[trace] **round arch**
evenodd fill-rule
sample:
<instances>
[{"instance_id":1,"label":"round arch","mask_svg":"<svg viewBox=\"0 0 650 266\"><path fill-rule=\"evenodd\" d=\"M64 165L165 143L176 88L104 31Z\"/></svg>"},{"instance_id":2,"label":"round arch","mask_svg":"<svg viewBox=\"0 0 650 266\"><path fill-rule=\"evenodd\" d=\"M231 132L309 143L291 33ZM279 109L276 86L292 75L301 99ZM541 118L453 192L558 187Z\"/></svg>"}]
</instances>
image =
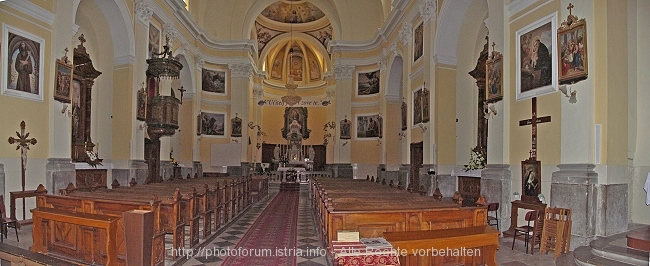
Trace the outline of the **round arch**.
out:
<instances>
[{"instance_id":1,"label":"round arch","mask_svg":"<svg viewBox=\"0 0 650 266\"><path fill-rule=\"evenodd\" d=\"M268 43L266 44L265 48L260 55L259 58L262 63L268 55L272 48L279 44L283 43L291 39L295 40L299 40L309 44L313 47L316 52L320 53L324 62L325 67L324 71L332 69L331 65L331 61L326 49L322 45L321 43L311 36L307 34L294 32L292 36L288 33L284 33L279 35L274 38ZM262 64L258 64L259 70L262 70Z\"/></svg>"},{"instance_id":2,"label":"round arch","mask_svg":"<svg viewBox=\"0 0 650 266\"><path fill-rule=\"evenodd\" d=\"M105 17L110 29L112 37L114 53L114 64L132 63L135 59L135 40L133 28L134 26L131 19L129 9L123 1L92 0L101 10ZM76 0L74 2L73 21L76 21L77 10L82 0ZM83 0L84 1L92 1L90 0Z\"/></svg>"},{"instance_id":3,"label":"round arch","mask_svg":"<svg viewBox=\"0 0 650 266\"><path fill-rule=\"evenodd\" d=\"M438 24L436 35L433 57L438 57L439 60L444 60L446 64L456 65L457 61L457 49L460 32L467 11L473 0L456 0L454 1L444 1L440 11L439 26Z\"/></svg>"}]
</instances>

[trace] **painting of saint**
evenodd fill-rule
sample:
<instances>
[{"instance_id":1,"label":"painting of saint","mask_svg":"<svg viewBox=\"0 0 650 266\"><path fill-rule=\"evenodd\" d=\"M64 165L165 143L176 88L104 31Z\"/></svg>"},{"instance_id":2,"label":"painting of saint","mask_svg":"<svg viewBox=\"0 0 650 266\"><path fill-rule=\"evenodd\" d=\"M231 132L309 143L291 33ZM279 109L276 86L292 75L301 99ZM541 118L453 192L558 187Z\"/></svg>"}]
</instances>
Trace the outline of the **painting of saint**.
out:
<instances>
[{"instance_id":1,"label":"painting of saint","mask_svg":"<svg viewBox=\"0 0 650 266\"><path fill-rule=\"evenodd\" d=\"M217 113L201 112L201 134L211 136L225 136L225 114L221 113Z\"/></svg>"},{"instance_id":2,"label":"painting of saint","mask_svg":"<svg viewBox=\"0 0 650 266\"><path fill-rule=\"evenodd\" d=\"M149 27L149 50L148 48L149 53L149 57L151 58L155 57L155 53L160 53L160 39L161 41L160 33L160 29L155 26L156 25L150 24Z\"/></svg>"},{"instance_id":3,"label":"painting of saint","mask_svg":"<svg viewBox=\"0 0 650 266\"><path fill-rule=\"evenodd\" d=\"M226 71L210 70L204 68L202 71L202 90L208 92L223 94L225 94L226 88Z\"/></svg>"},{"instance_id":4,"label":"painting of saint","mask_svg":"<svg viewBox=\"0 0 650 266\"><path fill-rule=\"evenodd\" d=\"M357 96L367 96L371 95L378 94L380 89L380 69L375 71L367 72L359 72L357 78L358 76L357 83Z\"/></svg>"},{"instance_id":5,"label":"painting of saint","mask_svg":"<svg viewBox=\"0 0 650 266\"><path fill-rule=\"evenodd\" d=\"M415 29L413 34L414 38L414 45L413 49L414 59L413 61L416 62L423 54L423 23L420 23Z\"/></svg>"}]
</instances>

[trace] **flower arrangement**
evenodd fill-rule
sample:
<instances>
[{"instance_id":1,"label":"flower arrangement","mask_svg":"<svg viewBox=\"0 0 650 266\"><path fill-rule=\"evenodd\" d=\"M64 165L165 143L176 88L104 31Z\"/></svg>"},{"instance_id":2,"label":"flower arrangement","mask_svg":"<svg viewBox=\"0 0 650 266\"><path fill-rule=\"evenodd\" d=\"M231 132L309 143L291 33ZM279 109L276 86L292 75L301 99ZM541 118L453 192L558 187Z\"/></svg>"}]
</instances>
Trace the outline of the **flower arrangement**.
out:
<instances>
[{"instance_id":1,"label":"flower arrangement","mask_svg":"<svg viewBox=\"0 0 650 266\"><path fill-rule=\"evenodd\" d=\"M281 156L279 160L280 163L287 164L289 161L288 157L286 156Z\"/></svg>"},{"instance_id":2,"label":"flower arrangement","mask_svg":"<svg viewBox=\"0 0 650 266\"><path fill-rule=\"evenodd\" d=\"M486 164L486 160L484 154L479 151L475 151L473 150L471 154L471 158L469 162L464 168L465 171L480 169L481 169L485 168Z\"/></svg>"}]
</instances>

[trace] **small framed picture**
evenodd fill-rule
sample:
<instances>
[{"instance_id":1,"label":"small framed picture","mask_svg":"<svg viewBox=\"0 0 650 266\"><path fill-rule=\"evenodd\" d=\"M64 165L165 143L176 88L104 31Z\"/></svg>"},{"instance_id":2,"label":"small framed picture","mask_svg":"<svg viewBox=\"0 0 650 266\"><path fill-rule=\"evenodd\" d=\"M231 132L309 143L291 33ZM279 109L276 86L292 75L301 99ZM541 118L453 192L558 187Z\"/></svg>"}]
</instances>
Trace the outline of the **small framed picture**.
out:
<instances>
[{"instance_id":1,"label":"small framed picture","mask_svg":"<svg viewBox=\"0 0 650 266\"><path fill-rule=\"evenodd\" d=\"M32 34L3 23L1 52L4 59L2 69L4 69L2 76L2 94L9 96L26 99L39 101L43 101L43 77L44 39Z\"/></svg>"},{"instance_id":2,"label":"small framed picture","mask_svg":"<svg viewBox=\"0 0 650 266\"><path fill-rule=\"evenodd\" d=\"M539 202L539 198L538 197L541 192L541 166L540 161L535 160L531 159L526 160L521 162L522 168L522 201Z\"/></svg>"},{"instance_id":3,"label":"small framed picture","mask_svg":"<svg viewBox=\"0 0 650 266\"><path fill-rule=\"evenodd\" d=\"M205 136L225 137L226 128L225 119L225 113L201 112L201 134Z\"/></svg>"},{"instance_id":4,"label":"small framed picture","mask_svg":"<svg viewBox=\"0 0 650 266\"><path fill-rule=\"evenodd\" d=\"M571 84L586 79L588 74L587 53L587 39L586 23L585 19L579 19L574 15L569 15L566 21L562 22L557 32L557 38L559 50L558 58L559 64L559 84Z\"/></svg>"},{"instance_id":5,"label":"small framed picture","mask_svg":"<svg viewBox=\"0 0 650 266\"><path fill-rule=\"evenodd\" d=\"M226 76L227 72L224 70L212 70L204 68L202 70L202 91L207 92L219 94L226 94L227 83Z\"/></svg>"},{"instance_id":6,"label":"small framed picture","mask_svg":"<svg viewBox=\"0 0 650 266\"><path fill-rule=\"evenodd\" d=\"M356 96L361 97L374 95L379 93L380 89L380 70L373 70L375 71L363 72L358 72L357 77L357 83Z\"/></svg>"},{"instance_id":7,"label":"small framed picture","mask_svg":"<svg viewBox=\"0 0 650 266\"><path fill-rule=\"evenodd\" d=\"M423 53L423 39L424 41L423 34L423 22L421 22L414 28L413 35L413 54L414 58L413 62L416 62L422 57Z\"/></svg>"},{"instance_id":8,"label":"small framed picture","mask_svg":"<svg viewBox=\"0 0 650 266\"><path fill-rule=\"evenodd\" d=\"M429 113L429 90L424 86L412 92L413 93L413 125L416 126L419 124L429 122L430 118Z\"/></svg>"},{"instance_id":9,"label":"small framed picture","mask_svg":"<svg viewBox=\"0 0 650 266\"><path fill-rule=\"evenodd\" d=\"M242 137L242 119L236 116L236 117L231 119L231 137Z\"/></svg>"},{"instance_id":10,"label":"small framed picture","mask_svg":"<svg viewBox=\"0 0 650 266\"><path fill-rule=\"evenodd\" d=\"M136 119L141 121L145 121L146 120L147 110L147 94L145 89L141 88L137 93L137 108Z\"/></svg>"},{"instance_id":11,"label":"small framed picture","mask_svg":"<svg viewBox=\"0 0 650 266\"><path fill-rule=\"evenodd\" d=\"M516 99L517 101L531 98L553 93L558 91L557 80L557 50L556 17L557 13L553 13L521 29L516 32Z\"/></svg>"},{"instance_id":12,"label":"small framed picture","mask_svg":"<svg viewBox=\"0 0 650 266\"><path fill-rule=\"evenodd\" d=\"M356 136L357 139L372 138L381 138L381 127L382 129L381 121L381 117L378 113L373 115L356 115L356 127L357 131Z\"/></svg>"},{"instance_id":13,"label":"small framed picture","mask_svg":"<svg viewBox=\"0 0 650 266\"><path fill-rule=\"evenodd\" d=\"M402 102L401 109L401 130L403 131L407 130L407 119L408 107L406 103L407 102Z\"/></svg>"},{"instance_id":14,"label":"small framed picture","mask_svg":"<svg viewBox=\"0 0 650 266\"><path fill-rule=\"evenodd\" d=\"M72 75L72 66L60 59L57 59L56 62L55 85L54 95L54 99L60 102L65 103L71 103L71 88L73 76Z\"/></svg>"},{"instance_id":15,"label":"small framed picture","mask_svg":"<svg viewBox=\"0 0 650 266\"><path fill-rule=\"evenodd\" d=\"M502 76L503 70L502 55L498 52L493 51L491 56L486 63L486 75L487 79L486 84L486 99L488 103L492 103L497 102L503 99L503 91Z\"/></svg>"},{"instance_id":16,"label":"small framed picture","mask_svg":"<svg viewBox=\"0 0 650 266\"><path fill-rule=\"evenodd\" d=\"M151 23L150 22L149 29L149 43L148 47L149 51L149 58L152 58L157 57L156 54L160 53L161 32L159 28L155 25Z\"/></svg>"},{"instance_id":17,"label":"small framed picture","mask_svg":"<svg viewBox=\"0 0 650 266\"><path fill-rule=\"evenodd\" d=\"M346 118L345 119L340 121L340 139L351 139L351 121Z\"/></svg>"}]
</instances>

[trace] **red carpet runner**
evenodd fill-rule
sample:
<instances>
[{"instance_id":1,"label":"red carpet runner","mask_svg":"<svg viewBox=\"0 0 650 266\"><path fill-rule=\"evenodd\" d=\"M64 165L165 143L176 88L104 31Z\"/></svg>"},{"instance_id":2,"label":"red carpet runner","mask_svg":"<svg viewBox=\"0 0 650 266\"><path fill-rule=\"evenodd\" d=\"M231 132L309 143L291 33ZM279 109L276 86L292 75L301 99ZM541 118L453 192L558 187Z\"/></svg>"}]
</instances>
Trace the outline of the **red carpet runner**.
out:
<instances>
[{"instance_id":1,"label":"red carpet runner","mask_svg":"<svg viewBox=\"0 0 650 266\"><path fill-rule=\"evenodd\" d=\"M280 191L260 215L224 261L221 265L296 265L296 254L299 196L299 191Z\"/></svg>"}]
</instances>

